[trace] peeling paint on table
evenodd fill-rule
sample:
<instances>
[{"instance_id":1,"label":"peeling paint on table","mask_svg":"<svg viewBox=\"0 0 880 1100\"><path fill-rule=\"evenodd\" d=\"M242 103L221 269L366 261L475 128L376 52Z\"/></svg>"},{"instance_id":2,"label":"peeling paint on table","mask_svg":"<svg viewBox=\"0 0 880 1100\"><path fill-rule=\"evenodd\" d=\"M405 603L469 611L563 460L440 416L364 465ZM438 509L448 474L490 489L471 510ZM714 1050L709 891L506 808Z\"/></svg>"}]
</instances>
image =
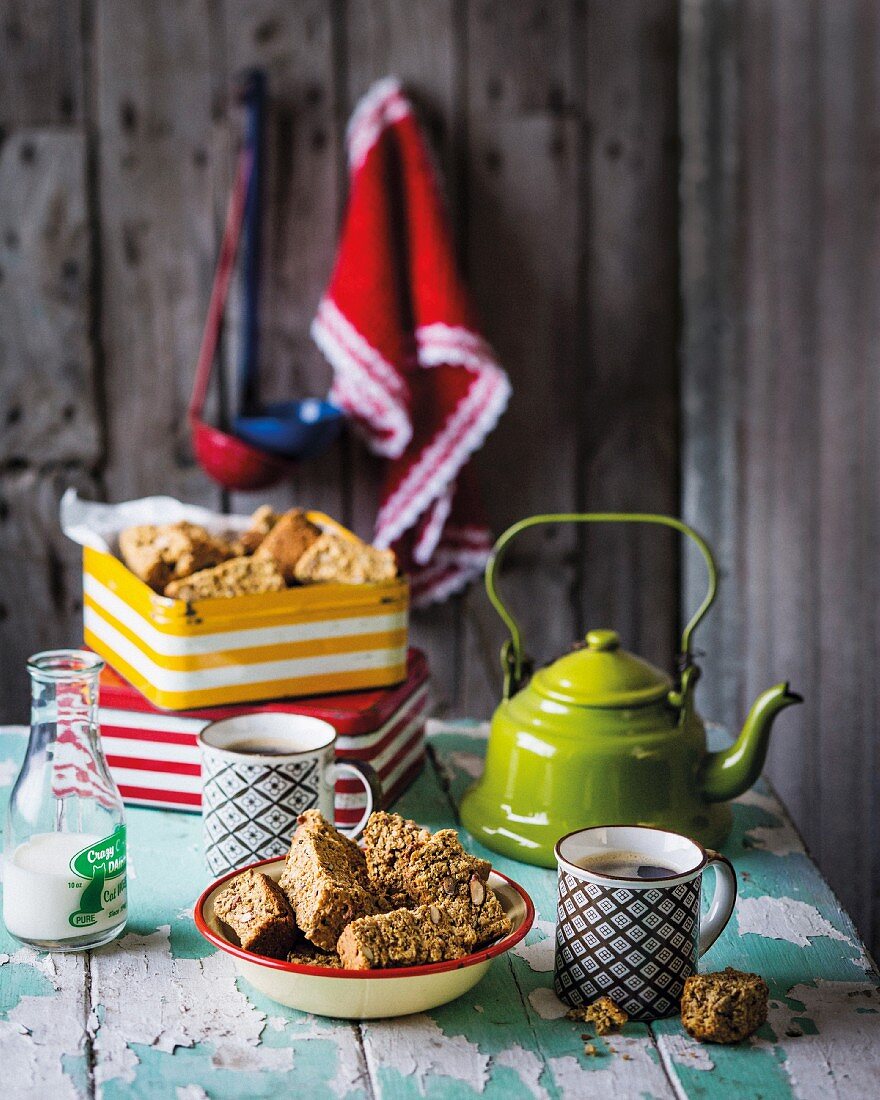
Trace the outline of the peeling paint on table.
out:
<instances>
[{"instance_id":1,"label":"peeling paint on table","mask_svg":"<svg viewBox=\"0 0 880 1100\"><path fill-rule=\"evenodd\" d=\"M737 868L740 892L735 918L702 963L705 970L733 966L762 973L771 987L770 1019L754 1038L735 1047L703 1046L685 1035L677 1019L625 1026L622 1033L592 1039L593 1056L584 1051L585 1024L569 1022L552 986L555 873L498 858L495 865L524 884L536 903L538 918L526 941L493 965L478 987L454 1003L424 1015L356 1024L317 1018L276 1005L237 979L229 956L209 951L192 924L192 902L209 879L202 862L198 817L155 810L129 809L129 841L138 873L130 885L131 920L121 941L89 955L43 955L22 946L0 929L0 1056L6 1098L145 1097L193 1100L284 1095L405 1100L413 1097L560 1100L745 1096L807 1100L871 1096L880 1077L880 998L877 975L851 922L820 875L774 794L763 784L737 801L733 834L725 849ZM395 808L434 829L455 822L455 805L479 771L486 726L475 723L432 724L432 763ZM22 731L0 732L0 801L4 805L25 745Z\"/></svg>"},{"instance_id":2,"label":"peeling paint on table","mask_svg":"<svg viewBox=\"0 0 880 1100\"><path fill-rule=\"evenodd\" d=\"M804 948L810 947L812 938L822 937L853 944L852 939L834 927L832 923L821 915L815 906L789 897L766 897L741 897L736 904L736 918L740 935L755 934L771 939L786 940Z\"/></svg>"}]
</instances>

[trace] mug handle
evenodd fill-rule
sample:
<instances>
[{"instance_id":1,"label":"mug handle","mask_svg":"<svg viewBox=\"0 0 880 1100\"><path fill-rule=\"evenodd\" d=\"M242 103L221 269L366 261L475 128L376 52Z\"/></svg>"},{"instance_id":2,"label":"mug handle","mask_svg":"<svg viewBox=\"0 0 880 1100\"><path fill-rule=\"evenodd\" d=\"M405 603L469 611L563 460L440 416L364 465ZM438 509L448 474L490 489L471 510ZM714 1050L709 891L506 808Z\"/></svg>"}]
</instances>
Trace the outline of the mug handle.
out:
<instances>
[{"instance_id":1,"label":"mug handle","mask_svg":"<svg viewBox=\"0 0 880 1100\"><path fill-rule=\"evenodd\" d=\"M715 872L715 887L709 910L706 916L702 919L698 945L698 958L702 956L715 942L726 926L733 912L737 896L737 884L736 875L732 864L725 856L711 849L707 849L708 862L706 866L713 865Z\"/></svg>"},{"instance_id":2,"label":"mug handle","mask_svg":"<svg viewBox=\"0 0 880 1100\"><path fill-rule=\"evenodd\" d=\"M328 765L326 776L328 784L333 788L337 779L347 775L352 776L360 780L364 787L366 796L366 807L361 818L355 826L347 829L340 828L339 832L353 839L359 837L374 809L383 806L384 794L381 782L374 768L365 761L353 760L338 760Z\"/></svg>"}]
</instances>

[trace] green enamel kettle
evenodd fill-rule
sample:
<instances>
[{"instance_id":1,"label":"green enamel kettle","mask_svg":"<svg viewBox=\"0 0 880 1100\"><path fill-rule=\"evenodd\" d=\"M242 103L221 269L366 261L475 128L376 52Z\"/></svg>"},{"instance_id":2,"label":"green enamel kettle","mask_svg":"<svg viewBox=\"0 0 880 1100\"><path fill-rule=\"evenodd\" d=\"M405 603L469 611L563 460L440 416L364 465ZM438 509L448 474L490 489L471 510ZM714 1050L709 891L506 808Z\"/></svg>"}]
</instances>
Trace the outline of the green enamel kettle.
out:
<instances>
[{"instance_id":1,"label":"green enamel kettle","mask_svg":"<svg viewBox=\"0 0 880 1100\"><path fill-rule=\"evenodd\" d=\"M704 724L694 708L694 692L699 672L691 654L691 636L715 599L718 571L711 551L701 536L677 518L652 514L591 513L538 515L514 524L497 540L484 574L488 596L511 633L502 650L504 696L492 719L484 775L467 791L461 805L462 824L486 847L513 858L547 867L555 866L554 845L562 835L583 827L604 824L641 824L674 830L717 849L729 832L732 816L728 802L756 782L765 760L772 723L779 710L803 700L783 682L765 691L757 698L735 743L725 751L708 752ZM538 524L565 523L640 523L670 527L694 540L708 567L708 593L683 631L675 680L646 661L623 650L614 630L591 630L583 643L527 679L520 629L497 593L496 574L506 547L519 533Z\"/></svg>"}]
</instances>

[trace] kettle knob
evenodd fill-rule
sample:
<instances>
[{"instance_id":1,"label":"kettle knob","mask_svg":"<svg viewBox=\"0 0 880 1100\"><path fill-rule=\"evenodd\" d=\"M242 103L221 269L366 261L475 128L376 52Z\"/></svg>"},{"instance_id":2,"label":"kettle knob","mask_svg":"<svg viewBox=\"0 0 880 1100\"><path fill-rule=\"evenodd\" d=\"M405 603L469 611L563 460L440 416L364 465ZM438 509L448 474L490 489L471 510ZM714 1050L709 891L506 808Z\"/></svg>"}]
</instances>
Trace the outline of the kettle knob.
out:
<instances>
[{"instance_id":1,"label":"kettle knob","mask_svg":"<svg viewBox=\"0 0 880 1100\"><path fill-rule=\"evenodd\" d=\"M595 629L589 631L586 636L586 645L589 650L599 652L610 652L619 649L620 645L620 637L616 631L607 629Z\"/></svg>"}]
</instances>

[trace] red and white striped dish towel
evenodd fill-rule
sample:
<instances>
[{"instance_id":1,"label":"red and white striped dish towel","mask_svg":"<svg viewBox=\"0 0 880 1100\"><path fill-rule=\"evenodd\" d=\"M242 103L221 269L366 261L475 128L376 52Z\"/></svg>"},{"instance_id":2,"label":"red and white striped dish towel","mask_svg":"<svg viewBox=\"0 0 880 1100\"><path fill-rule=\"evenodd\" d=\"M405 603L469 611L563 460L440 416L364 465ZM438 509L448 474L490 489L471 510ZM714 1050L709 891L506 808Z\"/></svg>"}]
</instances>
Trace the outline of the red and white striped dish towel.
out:
<instances>
[{"instance_id":1,"label":"red and white striped dish towel","mask_svg":"<svg viewBox=\"0 0 880 1100\"><path fill-rule=\"evenodd\" d=\"M331 397L357 425L371 450L388 460L373 539L378 547L393 546L411 579L413 605L422 606L445 598L482 572L492 544L476 479L468 463L504 410L510 394L510 382L476 327L474 310L455 263L451 233L434 165L412 108L396 79L385 79L372 88L357 107L349 124L350 197L334 271L312 326L312 336L335 370Z\"/></svg>"}]
</instances>

